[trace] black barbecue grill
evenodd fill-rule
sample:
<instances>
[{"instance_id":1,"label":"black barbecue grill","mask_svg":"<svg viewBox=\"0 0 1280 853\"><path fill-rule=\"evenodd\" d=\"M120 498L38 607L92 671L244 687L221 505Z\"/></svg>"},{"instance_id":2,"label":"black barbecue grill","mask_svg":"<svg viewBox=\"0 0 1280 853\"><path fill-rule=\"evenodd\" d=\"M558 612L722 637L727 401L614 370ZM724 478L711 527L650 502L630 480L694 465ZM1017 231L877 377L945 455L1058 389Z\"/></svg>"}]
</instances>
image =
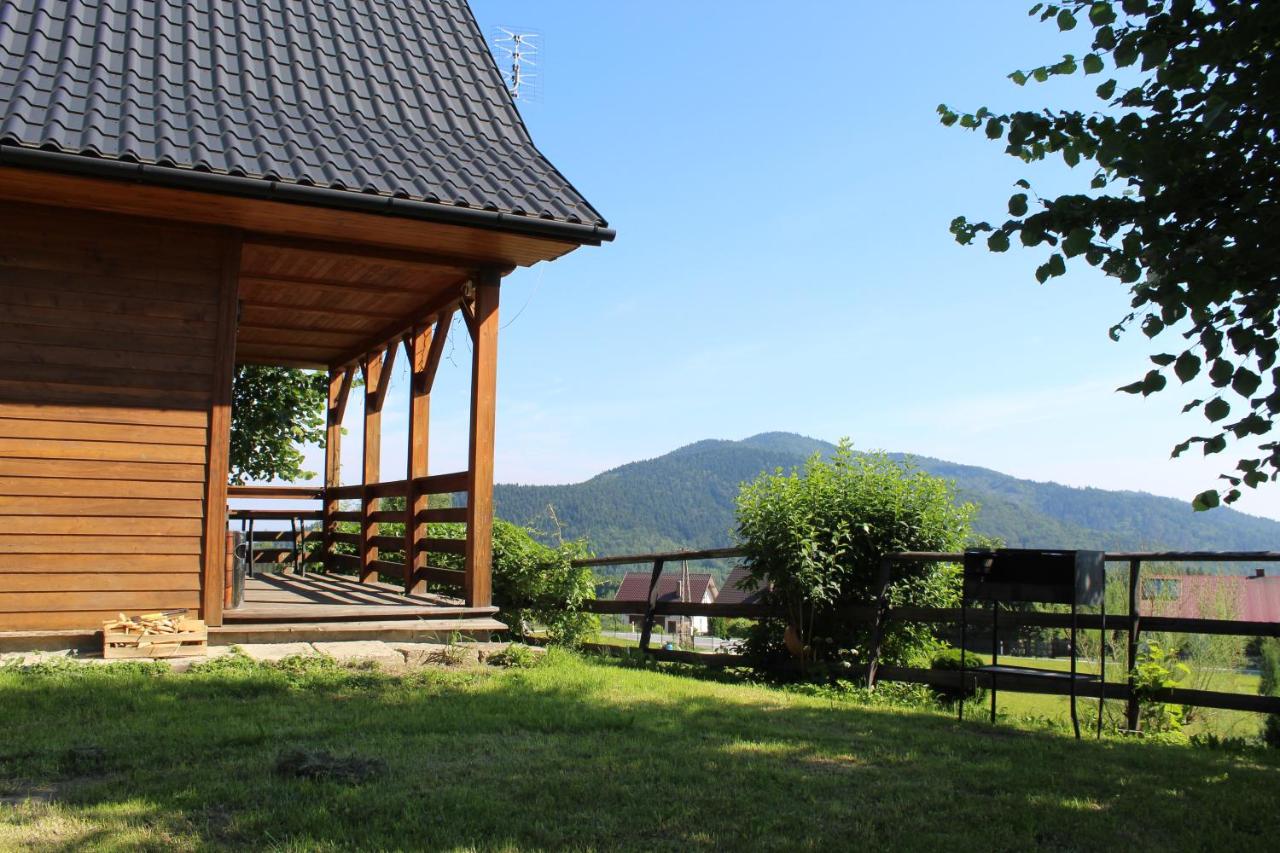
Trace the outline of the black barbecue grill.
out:
<instances>
[{"instance_id":1,"label":"black barbecue grill","mask_svg":"<svg viewBox=\"0 0 1280 853\"><path fill-rule=\"evenodd\" d=\"M1077 684L1082 681L1105 681L1105 569L1103 552L1092 551L1018 549L982 550L965 551L961 608L960 673L962 687L966 683L965 646L967 638L967 608L970 601L989 601L992 612L992 664L973 670L988 675L991 692L991 722L996 720L997 681L1000 675L1040 678L1053 681L1068 681L1071 719L1076 738L1081 737L1076 704ZM1003 666L999 664L999 610L1001 603L1049 603L1070 605L1070 668L1067 672L1023 666ZM1101 605L1101 647L1099 675L1077 673L1077 613L1079 607ZM1103 704L1100 697L1096 732L1101 735L1103 716ZM959 716L963 720L964 700L958 702Z\"/></svg>"}]
</instances>

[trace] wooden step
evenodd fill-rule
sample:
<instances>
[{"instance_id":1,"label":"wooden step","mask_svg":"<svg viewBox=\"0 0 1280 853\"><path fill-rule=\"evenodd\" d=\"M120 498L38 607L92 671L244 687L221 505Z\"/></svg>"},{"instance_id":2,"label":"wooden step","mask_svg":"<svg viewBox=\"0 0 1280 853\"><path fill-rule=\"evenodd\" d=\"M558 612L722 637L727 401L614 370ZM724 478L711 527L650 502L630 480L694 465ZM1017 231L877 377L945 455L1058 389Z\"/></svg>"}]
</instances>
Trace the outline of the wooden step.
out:
<instances>
[{"instance_id":1,"label":"wooden step","mask_svg":"<svg viewBox=\"0 0 1280 853\"><path fill-rule=\"evenodd\" d=\"M255 643L375 640L406 642L447 642L455 633L467 639L485 641L508 630L506 625L488 616L471 616L450 618L375 620L320 622L313 621L285 623L235 623L209 628L208 642L212 646Z\"/></svg>"}]
</instances>

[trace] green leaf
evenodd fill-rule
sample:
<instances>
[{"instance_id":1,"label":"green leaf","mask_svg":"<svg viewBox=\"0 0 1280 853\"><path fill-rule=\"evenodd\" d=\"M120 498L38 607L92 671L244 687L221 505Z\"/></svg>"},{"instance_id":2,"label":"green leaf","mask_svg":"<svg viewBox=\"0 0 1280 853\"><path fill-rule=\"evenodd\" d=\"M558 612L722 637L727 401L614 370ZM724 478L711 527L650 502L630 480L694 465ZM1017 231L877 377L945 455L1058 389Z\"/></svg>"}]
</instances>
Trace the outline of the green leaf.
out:
<instances>
[{"instance_id":1,"label":"green leaf","mask_svg":"<svg viewBox=\"0 0 1280 853\"><path fill-rule=\"evenodd\" d=\"M1166 367L1175 362L1175 356L1171 354L1159 354L1150 357L1150 360L1157 365L1162 367Z\"/></svg>"},{"instance_id":2,"label":"green leaf","mask_svg":"<svg viewBox=\"0 0 1280 853\"><path fill-rule=\"evenodd\" d=\"M1152 370L1147 373L1142 382L1142 394L1144 397L1160 391L1164 389L1167 383L1166 378L1158 371Z\"/></svg>"},{"instance_id":3,"label":"green leaf","mask_svg":"<svg viewBox=\"0 0 1280 853\"><path fill-rule=\"evenodd\" d=\"M1051 276L1060 276L1064 275L1066 271L1065 262L1063 256L1058 253L1054 253L1050 258L1047 265Z\"/></svg>"},{"instance_id":4,"label":"green leaf","mask_svg":"<svg viewBox=\"0 0 1280 853\"><path fill-rule=\"evenodd\" d=\"M1114 79L1110 79L1097 87L1096 93L1100 99L1107 100L1111 100L1114 95L1116 88L1118 82Z\"/></svg>"},{"instance_id":5,"label":"green leaf","mask_svg":"<svg viewBox=\"0 0 1280 853\"><path fill-rule=\"evenodd\" d=\"M1007 251L1010 245L1010 241L1008 235L1002 231L995 231L988 239L987 244L990 251L995 252L1003 252Z\"/></svg>"},{"instance_id":6,"label":"green leaf","mask_svg":"<svg viewBox=\"0 0 1280 853\"><path fill-rule=\"evenodd\" d=\"M1212 422L1216 422L1221 420L1229 415L1231 407L1226 401L1219 397L1217 397L1205 404L1204 411L1205 417Z\"/></svg>"},{"instance_id":7,"label":"green leaf","mask_svg":"<svg viewBox=\"0 0 1280 853\"><path fill-rule=\"evenodd\" d=\"M1204 511L1218 507L1220 503L1220 498L1217 490L1206 490L1195 497L1192 503L1193 509L1198 512Z\"/></svg>"},{"instance_id":8,"label":"green leaf","mask_svg":"<svg viewBox=\"0 0 1280 853\"><path fill-rule=\"evenodd\" d=\"M1076 18L1070 11L1064 9L1057 15L1057 23L1061 31L1068 31L1074 29L1077 24Z\"/></svg>"},{"instance_id":9,"label":"green leaf","mask_svg":"<svg viewBox=\"0 0 1280 853\"><path fill-rule=\"evenodd\" d=\"M1008 203L1008 210L1010 215L1016 217L1021 217L1026 215L1028 211L1028 197L1024 192L1011 196Z\"/></svg>"},{"instance_id":10,"label":"green leaf","mask_svg":"<svg viewBox=\"0 0 1280 853\"><path fill-rule=\"evenodd\" d=\"M1209 371L1210 380L1215 387L1224 387L1232 381L1235 372L1231 364L1222 359L1215 359Z\"/></svg>"},{"instance_id":11,"label":"green leaf","mask_svg":"<svg viewBox=\"0 0 1280 853\"><path fill-rule=\"evenodd\" d=\"M999 139L1003 134L1003 125L998 119L992 118L987 122L986 129L986 134L989 139Z\"/></svg>"},{"instance_id":12,"label":"green leaf","mask_svg":"<svg viewBox=\"0 0 1280 853\"><path fill-rule=\"evenodd\" d=\"M1138 48L1135 40L1131 37L1118 43L1112 52L1113 60L1118 67L1126 67L1133 64L1136 60L1138 56Z\"/></svg>"},{"instance_id":13,"label":"green leaf","mask_svg":"<svg viewBox=\"0 0 1280 853\"><path fill-rule=\"evenodd\" d=\"M1181 411L1185 414L1197 408L1202 405L1204 401L1201 399L1197 399L1190 402L1183 407Z\"/></svg>"},{"instance_id":14,"label":"green leaf","mask_svg":"<svg viewBox=\"0 0 1280 853\"><path fill-rule=\"evenodd\" d=\"M1118 388L1116 390L1123 393L1134 394L1141 393L1144 387L1144 383L1141 380Z\"/></svg>"},{"instance_id":15,"label":"green leaf","mask_svg":"<svg viewBox=\"0 0 1280 853\"><path fill-rule=\"evenodd\" d=\"M1011 73L1008 76L1017 86L1024 86L1029 78L1026 73L1019 70Z\"/></svg>"},{"instance_id":16,"label":"green leaf","mask_svg":"<svg viewBox=\"0 0 1280 853\"><path fill-rule=\"evenodd\" d=\"M1098 55L1090 53L1085 56L1082 61L1085 75L1101 73L1104 67L1103 61Z\"/></svg>"},{"instance_id":17,"label":"green leaf","mask_svg":"<svg viewBox=\"0 0 1280 853\"><path fill-rule=\"evenodd\" d=\"M1205 456L1220 452L1226 448L1226 438L1222 434L1211 439L1206 440L1203 444L1202 449Z\"/></svg>"},{"instance_id":18,"label":"green leaf","mask_svg":"<svg viewBox=\"0 0 1280 853\"><path fill-rule=\"evenodd\" d=\"M1090 229L1079 227L1071 231L1063 243L1063 251L1067 257L1075 257L1087 251L1091 244L1093 233Z\"/></svg>"},{"instance_id":19,"label":"green leaf","mask_svg":"<svg viewBox=\"0 0 1280 853\"><path fill-rule=\"evenodd\" d=\"M1232 381L1232 387L1237 393L1246 398L1251 396L1259 387L1261 380L1258 375L1244 367L1239 367L1235 372Z\"/></svg>"},{"instance_id":20,"label":"green leaf","mask_svg":"<svg viewBox=\"0 0 1280 853\"><path fill-rule=\"evenodd\" d=\"M1096 27L1102 26L1113 23L1116 19L1116 14L1110 2L1094 2L1090 8L1089 15L1090 22Z\"/></svg>"},{"instance_id":21,"label":"green leaf","mask_svg":"<svg viewBox=\"0 0 1280 853\"><path fill-rule=\"evenodd\" d=\"M1199 373L1202 363L1200 358L1188 350L1178 356L1174 364L1175 373L1181 382L1185 383L1189 381Z\"/></svg>"}]
</instances>

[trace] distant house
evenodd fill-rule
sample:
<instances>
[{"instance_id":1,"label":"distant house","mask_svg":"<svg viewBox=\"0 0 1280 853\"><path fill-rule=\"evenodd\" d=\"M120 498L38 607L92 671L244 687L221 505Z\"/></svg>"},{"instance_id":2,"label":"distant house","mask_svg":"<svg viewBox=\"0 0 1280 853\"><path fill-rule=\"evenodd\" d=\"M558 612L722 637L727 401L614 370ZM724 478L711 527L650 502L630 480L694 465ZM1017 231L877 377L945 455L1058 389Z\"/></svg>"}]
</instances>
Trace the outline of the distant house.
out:
<instances>
[{"instance_id":1,"label":"distant house","mask_svg":"<svg viewBox=\"0 0 1280 853\"><path fill-rule=\"evenodd\" d=\"M1265 570L1259 569L1252 575L1161 575L1143 578L1140 609L1143 614L1187 618L1215 618L1267 622L1280 621L1280 576L1267 576Z\"/></svg>"},{"instance_id":2,"label":"distant house","mask_svg":"<svg viewBox=\"0 0 1280 853\"><path fill-rule=\"evenodd\" d=\"M759 586L750 578L749 571L746 567L739 566L734 568L726 579L716 598L716 604L764 604L763 598L767 590L767 586Z\"/></svg>"},{"instance_id":3,"label":"distant house","mask_svg":"<svg viewBox=\"0 0 1280 853\"><path fill-rule=\"evenodd\" d=\"M712 603L717 600L718 589L713 577L706 573L689 573L685 575L675 573L662 575L655 590L655 600L661 602L683 602ZM630 624L636 626L641 625L648 600L651 577L650 572L629 572L624 577L615 597L616 601L637 602L636 614L628 614ZM670 634L676 632L680 622L687 617L673 616L661 616L654 623ZM708 616L692 616L691 620L693 632L701 634L708 634ZM687 578L687 588L682 578Z\"/></svg>"}]
</instances>

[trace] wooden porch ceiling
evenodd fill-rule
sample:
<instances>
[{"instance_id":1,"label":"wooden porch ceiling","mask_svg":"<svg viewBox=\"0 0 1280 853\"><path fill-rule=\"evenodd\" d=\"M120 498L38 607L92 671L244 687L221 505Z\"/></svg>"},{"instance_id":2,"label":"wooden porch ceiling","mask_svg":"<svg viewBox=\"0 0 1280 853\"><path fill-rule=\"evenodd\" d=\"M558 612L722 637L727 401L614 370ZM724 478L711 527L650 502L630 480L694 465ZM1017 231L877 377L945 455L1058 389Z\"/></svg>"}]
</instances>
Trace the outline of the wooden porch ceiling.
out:
<instances>
[{"instance_id":1,"label":"wooden porch ceiling","mask_svg":"<svg viewBox=\"0 0 1280 853\"><path fill-rule=\"evenodd\" d=\"M463 262L369 247L246 235L241 254L239 298L241 307L236 350L237 363L279 365L317 369L340 365L442 310L448 310L460 295L463 284L474 276L473 269Z\"/></svg>"}]
</instances>

